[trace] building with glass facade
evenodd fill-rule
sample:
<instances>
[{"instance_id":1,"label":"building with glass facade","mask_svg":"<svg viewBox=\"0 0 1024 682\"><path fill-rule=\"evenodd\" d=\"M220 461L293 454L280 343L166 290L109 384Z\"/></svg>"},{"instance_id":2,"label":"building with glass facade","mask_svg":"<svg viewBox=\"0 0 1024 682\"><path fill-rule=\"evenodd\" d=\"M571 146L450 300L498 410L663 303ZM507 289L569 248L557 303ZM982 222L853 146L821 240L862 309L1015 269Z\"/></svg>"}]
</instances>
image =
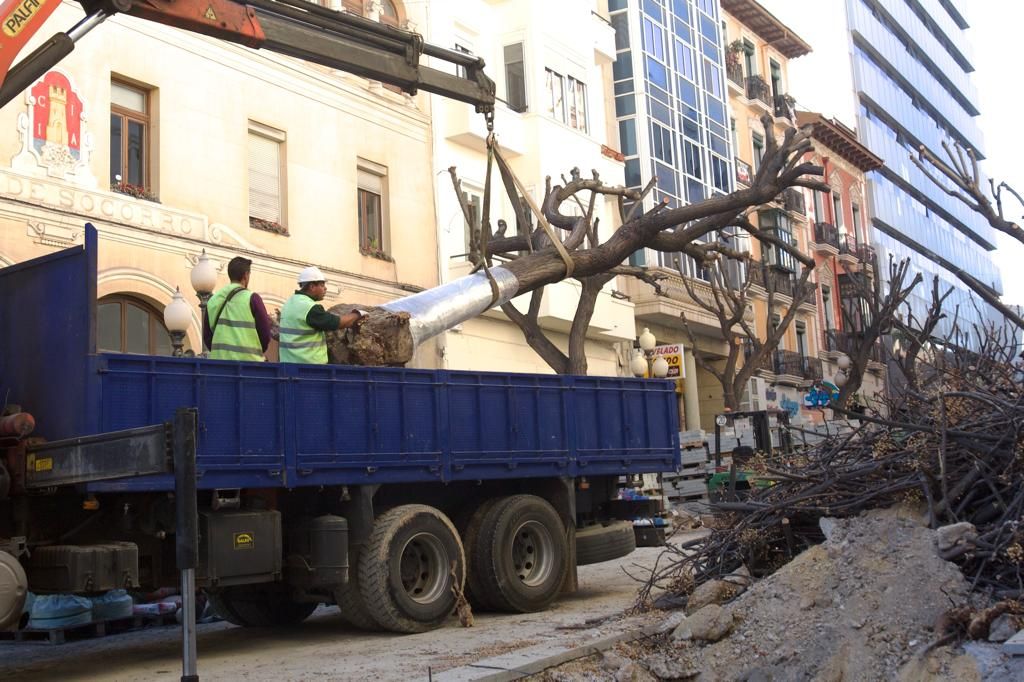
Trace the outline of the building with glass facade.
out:
<instances>
[{"instance_id":1,"label":"building with glass facade","mask_svg":"<svg viewBox=\"0 0 1024 682\"><path fill-rule=\"evenodd\" d=\"M615 109L619 130L620 149L625 158L625 185L639 189L655 178L657 184L644 201L645 210L664 200L673 208L734 190L733 152L729 128L728 97L726 88L723 25L719 0L609 0L609 14L615 31L617 56L613 66ZM660 297L648 285L628 279L622 284L633 302L638 328L648 327L661 344L684 345L685 376L680 380L682 422L687 429L713 428L714 414L722 409L722 389L712 375L695 365L690 340L682 326L681 315L685 315L702 351L713 354L724 354L724 341L715 320L690 299L677 272L676 255L647 250L635 253L632 262L662 269L667 277ZM679 262L687 278L704 280L709 274L685 256Z\"/></svg>"},{"instance_id":2,"label":"building with glass facade","mask_svg":"<svg viewBox=\"0 0 1024 682\"><path fill-rule=\"evenodd\" d=\"M934 274L955 293L946 301L949 313L958 305L960 321L970 323L990 319L995 314L954 276L923 253L929 250L955 264L1001 295L1001 276L990 255L996 244L994 231L983 219L934 184L912 164L911 154L922 145L944 157L942 143L957 142L984 158L984 144L978 124L977 94L969 76L973 69L962 0L825 0L815 3L811 12L806 4L782 0L765 0L765 4L795 24L817 27L808 36L817 54L792 73L800 107L823 112L856 127L859 139L886 162L882 168L868 175L868 197L873 227L871 239L885 263L888 253L897 258L908 257L929 282ZM927 306L930 288L921 286L910 301L919 314ZM843 89L853 93L852 98L842 94ZM944 323L952 324L952 313Z\"/></svg>"}]
</instances>

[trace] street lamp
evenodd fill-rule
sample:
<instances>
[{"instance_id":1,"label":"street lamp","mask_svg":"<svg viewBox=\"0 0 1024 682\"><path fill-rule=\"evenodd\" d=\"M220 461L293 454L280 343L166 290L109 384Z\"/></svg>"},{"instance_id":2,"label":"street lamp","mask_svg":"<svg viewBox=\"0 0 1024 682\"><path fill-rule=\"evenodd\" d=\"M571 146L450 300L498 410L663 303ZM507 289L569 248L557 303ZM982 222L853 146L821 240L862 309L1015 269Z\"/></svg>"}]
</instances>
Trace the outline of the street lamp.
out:
<instances>
[{"instance_id":1,"label":"street lamp","mask_svg":"<svg viewBox=\"0 0 1024 682\"><path fill-rule=\"evenodd\" d=\"M847 384L849 378L848 373L851 363L850 358L844 354L837 358L838 371L835 376L833 383L840 389Z\"/></svg>"},{"instance_id":2,"label":"street lamp","mask_svg":"<svg viewBox=\"0 0 1024 682\"><path fill-rule=\"evenodd\" d=\"M217 273L216 269L207 256L204 248L190 274L191 284L199 299L201 321L206 320L206 306L216 287L217 279ZM205 357L207 350L204 337L203 344L203 353Z\"/></svg>"},{"instance_id":3,"label":"street lamp","mask_svg":"<svg viewBox=\"0 0 1024 682\"><path fill-rule=\"evenodd\" d=\"M669 367L667 361L662 357L654 358L654 350L657 344L655 336L650 332L648 328L644 328L638 339L639 348L630 363L630 368L634 376L641 377L645 375L657 378L667 378Z\"/></svg>"},{"instance_id":4,"label":"street lamp","mask_svg":"<svg viewBox=\"0 0 1024 682\"><path fill-rule=\"evenodd\" d=\"M185 334L191 320L192 311L180 292L180 288L177 288L170 303L165 307L163 315L164 323L170 334L173 348L173 355L180 358L183 354L183 345Z\"/></svg>"}]
</instances>

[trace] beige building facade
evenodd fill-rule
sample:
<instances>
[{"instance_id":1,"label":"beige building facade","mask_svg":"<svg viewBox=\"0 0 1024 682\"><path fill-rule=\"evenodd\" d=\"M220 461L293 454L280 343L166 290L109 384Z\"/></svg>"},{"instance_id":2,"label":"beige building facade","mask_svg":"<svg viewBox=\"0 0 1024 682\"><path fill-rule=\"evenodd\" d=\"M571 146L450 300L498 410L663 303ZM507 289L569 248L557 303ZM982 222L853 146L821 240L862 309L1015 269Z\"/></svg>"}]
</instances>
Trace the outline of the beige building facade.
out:
<instances>
[{"instance_id":1,"label":"beige building facade","mask_svg":"<svg viewBox=\"0 0 1024 682\"><path fill-rule=\"evenodd\" d=\"M266 52L258 52L118 14L81 41L74 53L0 112L0 264L16 263L82 242L83 224L90 221L99 230L99 339L103 350L169 353L161 316L176 287L195 305L187 345L200 349L200 308L189 283L190 270L204 250L220 272L218 286L227 283L226 262L238 254L253 259L251 288L262 296L272 314L292 292L300 268L318 264L330 280L326 304L339 301L377 304L438 284L438 273L428 96L411 97L357 77ZM360 7L371 18L415 24L426 17L426 8L377 1ZM77 5L65 3L49 22L54 27L68 28L83 16ZM416 354L415 366L436 367L437 352L429 342Z\"/></svg>"},{"instance_id":2,"label":"beige building facade","mask_svg":"<svg viewBox=\"0 0 1024 682\"><path fill-rule=\"evenodd\" d=\"M483 57L496 84L498 99L494 129L503 154L538 206L543 199L547 177L557 186L577 166L586 177L595 169L606 184L622 185L623 164L608 147L616 147L617 134L611 106L611 64L615 57L614 29L609 25L606 0L575 0L550 4L532 0L472 0L457 3L432 2L427 41ZM447 169L456 167L465 199L477 216L482 211L487 160L485 119L456 102L432 98L435 197L441 264L439 276L445 282L468 273L469 230ZM553 371L525 342L521 331L496 308L439 337L443 365L454 369L495 370L547 373ZM600 296L587 336L588 374L614 376L629 372L622 346L635 338L632 303L613 293L622 285L613 281ZM546 287L538 320L548 336L564 351L579 298L580 284L571 280ZM515 233L515 215L495 169L491 196L490 219L494 230L499 219L507 221L509 234ZM595 207L604 236L620 224L614 200ZM512 303L525 312L531 296L523 296Z\"/></svg>"}]
</instances>

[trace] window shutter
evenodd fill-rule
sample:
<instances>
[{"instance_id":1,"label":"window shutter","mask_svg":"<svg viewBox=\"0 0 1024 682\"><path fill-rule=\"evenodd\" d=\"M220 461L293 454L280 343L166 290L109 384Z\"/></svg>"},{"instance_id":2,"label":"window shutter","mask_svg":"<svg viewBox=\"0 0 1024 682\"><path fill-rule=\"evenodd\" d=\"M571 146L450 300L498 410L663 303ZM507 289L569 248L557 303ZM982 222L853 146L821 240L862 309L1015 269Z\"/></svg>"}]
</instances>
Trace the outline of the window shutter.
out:
<instances>
[{"instance_id":1,"label":"window shutter","mask_svg":"<svg viewBox=\"0 0 1024 682\"><path fill-rule=\"evenodd\" d=\"M280 142L250 132L249 137L249 213L250 217L277 223L282 223L281 206Z\"/></svg>"},{"instance_id":2,"label":"window shutter","mask_svg":"<svg viewBox=\"0 0 1024 682\"><path fill-rule=\"evenodd\" d=\"M342 0L342 5L345 11L355 14L359 16L364 16L364 4L362 0Z\"/></svg>"}]
</instances>

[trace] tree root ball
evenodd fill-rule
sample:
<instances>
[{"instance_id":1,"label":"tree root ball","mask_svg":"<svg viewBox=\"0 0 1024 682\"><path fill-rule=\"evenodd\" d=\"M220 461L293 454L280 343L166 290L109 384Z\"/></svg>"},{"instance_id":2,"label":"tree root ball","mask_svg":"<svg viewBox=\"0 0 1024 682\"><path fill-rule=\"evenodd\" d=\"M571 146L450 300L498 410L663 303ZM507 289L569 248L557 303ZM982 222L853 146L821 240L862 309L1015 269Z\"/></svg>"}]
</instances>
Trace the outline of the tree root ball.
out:
<instances>
[{"instance_id":1,"label":"tree root ball","mask_svg":"<svg viewBox=\"0 0 1024 682\"><path fill-rule=\"evenodd\" d=\"M339 303L327 310L336 315L342 316L357 308L365 311L369 314L351 328L327 333L328 361L333 364L368 366L403 366L412 359L414 345L409 329L409 315L405 313L393 313L377 308L357 304Z\"/></svg>"}]
</instances>

